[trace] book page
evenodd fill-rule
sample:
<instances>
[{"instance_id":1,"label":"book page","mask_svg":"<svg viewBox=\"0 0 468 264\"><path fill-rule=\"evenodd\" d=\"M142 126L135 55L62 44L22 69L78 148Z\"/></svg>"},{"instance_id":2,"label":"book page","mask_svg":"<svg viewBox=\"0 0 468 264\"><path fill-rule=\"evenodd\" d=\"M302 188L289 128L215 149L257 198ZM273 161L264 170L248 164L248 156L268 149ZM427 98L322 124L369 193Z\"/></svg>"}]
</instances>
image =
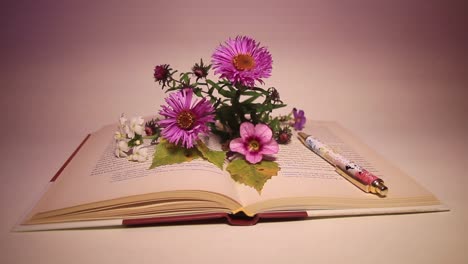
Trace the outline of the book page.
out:
<instances>
[{"instance_id":1,"label":"book page","mask_svg":"<svg viewBox=\"0 0 468 264\"><path fill-rule=\"evenodd\" d=\"M379 155L334 122L314 121L306 128L305 133L312 135L336 151L384 180L389 189L388 195L384 198L364 192L349 182L335 171L334 167L302 144L297 137L297 135L293 135L292 142L287 145L280 145L280 151L276 156L281 169L278 175L271 178L265 185L261 194L241 184L237 185L239 194L244 205L249 205L269 201L270 205L276 203L271 201L284 199L278 204L285 204L289 198L304 198L311 208L322 206L326 207L327 203L337 202L337 206L354 207L366 205L379 206L387 206L397 201L401 202L407 199L419 199L424 196L435 203L435 198L427 191L398 169L387 162ZM320 205L313 205L312 198L324 203ZM300 207L305 205L296 204Z\"/></svg>"},{"instance_id":2,"label":"book page","mask_svg":"<svg viewBox=\"0 0 468 264\"><path fill-rule=\"evenodd\" d=\"M110 125L93 134L43 197L38 204L35 212L48 211L78 205L128 196L175 190L201 190L219 193L238 201L236 191L228 174L210 163L203 160L195 160L191 162L174 165L158 167L150 170L151 159L154 148L150 146L150 160L141 163L129 161L125 158L118 158L114 156L114 142L113 137L116 126Z\"/></svg>"}]
</instances>

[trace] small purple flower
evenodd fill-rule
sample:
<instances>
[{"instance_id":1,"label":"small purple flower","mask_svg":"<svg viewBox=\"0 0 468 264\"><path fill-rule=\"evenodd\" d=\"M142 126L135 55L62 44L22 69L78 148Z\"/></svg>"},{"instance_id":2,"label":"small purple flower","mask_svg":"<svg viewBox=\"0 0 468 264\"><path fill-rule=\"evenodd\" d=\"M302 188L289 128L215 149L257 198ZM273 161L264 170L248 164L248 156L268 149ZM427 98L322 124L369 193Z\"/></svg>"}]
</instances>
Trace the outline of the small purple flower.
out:
<instances>
[{"instance_id":1,"label":"small purple flower","mask_svg":"<svg viewBox=\"0 0 468 264\"><path fill-rule=\"evenodd\" d=\"M239 84L250 87L254 86L256 81L263 83L262 78L267 78L271 75L272 65L272 58L266 47L260 47L258 43L253 39L245 36L238 36L234 39L228 39L225 43L225 45L221 45L217 48L212 56L213 69L215 69L215 74L221 74L221 78L226 78L234 84Z\"/></svg>"},{"instance_id":2,"label":"small purple flower","mask_svg":"<svg viewBox=\"0 0 468 264\"><path fill-rule=\"evenodd\" d=\"M158 121L158 123L163 129L161 133L162 136L172 143L177 144L181 143L183 147L190 148L194 146L194 142L200 133L205 134L209 132L208 122L214 122L214 109L210 102L204 98L197 102L196 100L192 102L193 93L192 89L184 89L172 94L167 98L165 100L168 105L161 106L162 108L159 112L165 119Z\"/></svg>"},{"instance_id":3,"label":"small purple flower","mask_svg":"<svg viewBox=\"0 0 468 264\"><path fill-rule=\"evenodd\" d=\"M230 143L230 147L231 151L237 152L245 156L246 160L251 163L254 164L259 162L263 159L263 155L267 155L276 154L279 149L278 143L272 138L272 131L267 125L263 124L258 124L254 126L251 122L243 122L240 127L240 138L233 139Z\"/></svg>"},{"instance_id":4,"label":"small purple flower","mask_svg":"<svg viewBox=\"0 0 468 264\"><path fill-rule=\"evenodd\" d=\"M299 110L299 111L295 108L293 108L293 125L295 130L299 131L303 129L306 122L306 118L303 110Z\"/></svg>"}]
</instances>

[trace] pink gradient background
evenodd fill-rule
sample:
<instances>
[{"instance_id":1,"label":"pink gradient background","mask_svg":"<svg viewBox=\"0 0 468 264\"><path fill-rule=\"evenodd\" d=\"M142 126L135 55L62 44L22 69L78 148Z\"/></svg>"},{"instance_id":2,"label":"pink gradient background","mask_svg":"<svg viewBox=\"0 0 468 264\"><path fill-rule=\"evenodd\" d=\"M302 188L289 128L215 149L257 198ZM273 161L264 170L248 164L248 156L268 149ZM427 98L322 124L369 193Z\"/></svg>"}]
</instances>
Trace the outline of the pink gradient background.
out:
<instances>
[{"instance_id":1,"label":"pink gradient background","mask_svg":"<svg viewBox=\"0 0 468 264\"><path fill-rule=\"evenodd\" d=\"M465 207L467 181L462 167L468 160L468 124L466 116L468 112L468 68L467 5L464 1L173 1L108 1L8 1L0 3L0 85L1 89L0 110L3 115L1 145L3 149L0 200L1 210L7 217L0 218L1 234L0 253L7 263L29 261L41 256L48 263L83 259L91 262L94 258L80 253L91 250L102 261L125 262L135 253L144 263L162 255L167 262L189 261L210 261L210 254L227 254L231 250L217 238L231 236L233 250L245 250L242 245L257 238L255 249L262 249L258 244L288 239L298 260L330 258L341 261L354 254L351 248L333 256L334 248L321 243L332 243L342 248L355 239L357 233L344 227L343 223L354 225L355 230L387 224L389 239L372 253L376 257L398 242L401 246L388 261L412 258L417 262L450 259L457 263L468 258L460 247L466 240L466 230L459 231L468 218ZM116 120L123 111L129 116L155 114L165 95L151 77L155 64L169 63L175 68L186 71L201 58L208 60L215 47L227 38L240 34L252 36L268 47L274 58L273 75L266 84L277 87L288 106L304 109L309 119L337 120L432 191L454 210L448 215L405 217L412 229L400 237L394 234L402 231L401 218L364 218L300 224L294 227L278 224L291 232L283 235L272 225L254 227L257 236L248 238L249 230L215 226L211 227L183 228L185 235L175 228L105 232L13 234L7 232L48 180L86 134ZM415 246L408 241L417 236L417 243L438 252L434 257L414 252ZM279 263L291 257L277 243L269 247ZM136 245L125 250L112 242L133 239ZM62 253L51 259L47 247L58 247ZM201 237L208 247L193 245L192 239ZM180 246L189 248L185 255L171 254ZM343 236L340 241L331 240L329 231ZM112 250L118 259L101 252L97 248ZM305 243L322 251L313 253L307 250ZM154 247L142 243L153 239ZM301 228L312 236L304 238ZM255 261L257 256L247 255Z\"/></svg>"}]
</instances>

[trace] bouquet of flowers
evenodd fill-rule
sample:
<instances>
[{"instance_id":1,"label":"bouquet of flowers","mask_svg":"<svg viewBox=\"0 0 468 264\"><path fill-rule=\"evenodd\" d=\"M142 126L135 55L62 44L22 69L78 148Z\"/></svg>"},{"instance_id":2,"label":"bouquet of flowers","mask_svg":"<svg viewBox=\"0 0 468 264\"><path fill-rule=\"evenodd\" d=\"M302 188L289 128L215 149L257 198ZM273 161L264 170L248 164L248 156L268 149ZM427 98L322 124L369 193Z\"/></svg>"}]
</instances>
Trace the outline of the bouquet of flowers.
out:
<instances>
[{"instance_id":1,"label":"bouquet of flowers","mask_svg":"<svg viewBox=\"0 0 468 264\"><path fill-rule=\"evenodd\" d=\"M203 159L214 164L222 170L227 170L235 181L245 184L254 188L260 193L267 180L276 175L280 169L273 156L279 151L279 144L288 144L291 138L292 129L301 130L304 126L306 119L303 111L294 108L290 114L285 116L272 116L273 110L287 106L281 100L278 91L272 87L265 89L255 85L264 83L262 79L270 77L272 69L272 58L268 50L253 39L245 36L239 36L218 46L211 58L211 64L207 65L201 60L193 66L191 71L179 73L167 64L157 65L154 70L154 78L169 95L165 100L166 105L162 105L159 112L160 118L150 120L146 122L139 116L128 121L122 114L118 130L115 135L116 143L115 156L125 157L129 160L142 162L148 159L148 146L155 145L151 168L190 161L194 159ZM222 149L210 149L206 143L206 137L219 139ZM219 76L217 81L208 78L211 69Z\"/></svg>"}]
</instances>

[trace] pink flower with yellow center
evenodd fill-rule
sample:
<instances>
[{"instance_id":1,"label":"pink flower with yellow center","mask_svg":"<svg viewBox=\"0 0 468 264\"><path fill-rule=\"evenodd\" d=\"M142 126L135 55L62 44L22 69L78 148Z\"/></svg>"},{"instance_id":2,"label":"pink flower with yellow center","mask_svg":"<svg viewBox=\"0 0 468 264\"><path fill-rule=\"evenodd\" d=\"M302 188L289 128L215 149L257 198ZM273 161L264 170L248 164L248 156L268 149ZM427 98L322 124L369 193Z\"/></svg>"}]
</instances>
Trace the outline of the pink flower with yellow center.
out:
<instances>
[{"instance_id":1,"label":"pink flower with yellow center","mask_svg":"<svg viewBox=\"0 0 468 264\"><path fill-rule=\"evenodd\" d=\"M184 89L178 92L173 93L167 98L165 100L168 105L163 105L159 113L166 118L157 122L163 128L161 135L170 142L176 144L181 143L183 147L190 148L194 146L194 142L197 140L200 133L206 134L210 131L207 123L214 122L214 109L211 103L204 98L199 101L196 100L192 102L193 93L192 89Z\"/></svg>"},{"instance_id":2,"label":"pink flower with yellow center","mask_svg":"<svg viewBox=\"0 0 468 264\"><path fill-rule=\"evenodd\" d=\"M239 84L250 87L254 86L256 81L263 83L262 78L266 78L270 77L272 69L272 58L266 47L260 47L258 43L253 39L245 36L239 36L234 39L228 39L225 43L225 45L221 45L217 48L212 56L213 69L215 70L215 74L221 74L221 78L226 78L234 84Z\"/></svg>"},{"instance_id":3,"label":"pink flower with yellow center","mask_svg":"<svg viewBox=\"0 0 468 264\"><path fill-rule=\"evenodd\" d=\"M240 138L233 139L230 143L230 147L231 151L237 152L245 156L246 160L251 163L254 164L259 162L263 159L263 155L269 155L278 153L279 148L278 144L273 138L272 130L268 126L264 124L260 124L254 125L249 122L243 122L240 127Z\"/></svg>"}]
</instances>

